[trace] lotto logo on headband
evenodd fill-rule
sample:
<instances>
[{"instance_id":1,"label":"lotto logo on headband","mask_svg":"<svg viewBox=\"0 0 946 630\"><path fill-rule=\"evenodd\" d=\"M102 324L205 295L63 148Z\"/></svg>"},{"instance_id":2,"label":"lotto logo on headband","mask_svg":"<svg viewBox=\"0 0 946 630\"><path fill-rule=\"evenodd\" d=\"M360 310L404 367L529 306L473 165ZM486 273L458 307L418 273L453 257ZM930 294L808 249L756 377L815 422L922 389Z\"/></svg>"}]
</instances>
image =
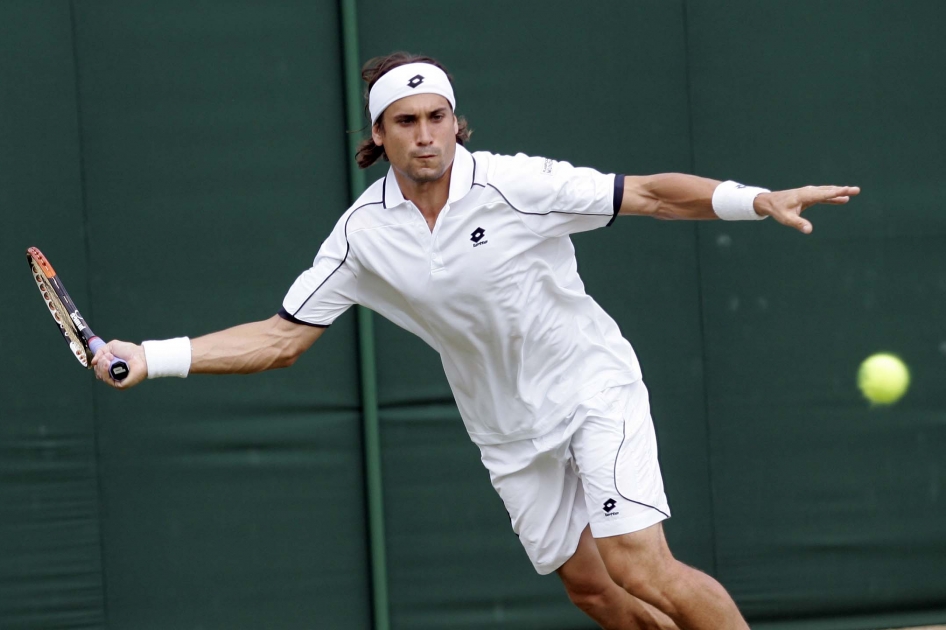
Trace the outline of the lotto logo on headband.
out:
<instances>
[{"instance_id":1,"label":"lotto logo on headband","mask_svg":"<svg viewBox=\"0 0 946 630\"><path fill-rule=\"evenodd\" d=\"M445 97L452 109L456 110L456 102L452 86L448 77L443 70L432 64L421 62L416 62L395 67L381 76L369 90L369 108L372 124L376 123L385 109L399 99L420 94L435 94Z\"/></svg>"}]
</instances>

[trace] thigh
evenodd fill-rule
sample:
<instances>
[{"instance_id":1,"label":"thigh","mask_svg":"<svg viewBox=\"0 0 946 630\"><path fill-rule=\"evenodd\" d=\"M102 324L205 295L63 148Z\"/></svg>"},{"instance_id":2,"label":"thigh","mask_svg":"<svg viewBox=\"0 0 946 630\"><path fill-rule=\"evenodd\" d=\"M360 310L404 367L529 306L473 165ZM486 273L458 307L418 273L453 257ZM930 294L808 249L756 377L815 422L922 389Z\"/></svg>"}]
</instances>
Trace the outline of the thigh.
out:
<instances>
[{"instance_id":1,"label":"thigh","mask_svg":"<svg viewBox=\"0 0 946 630\"><path fill-rule=\"evenodd\" d=\"M657 446L646 387L639 381L632 384L609 389L588 403L588 414L571 440L571 447L582 482L592 533L597 538L621 535L646 529L670 516L657 457Z\"/></svg>"},{"instance_id":2,"label":"thigh","mask_svg":"<svg viewBox=\"0 0 946 630\"><path fill-rule=\"evenodd\" d=\"M550 452L538 450L533 440L521 440L507 444L480 446L481 459L490 473L491 482L503 501L513 528L537 572L544 575L559 569L575 552L582 531L588 522L582 487L577 475L569 462L559 456L562 450Z\"/></svg>"}]
</instances>

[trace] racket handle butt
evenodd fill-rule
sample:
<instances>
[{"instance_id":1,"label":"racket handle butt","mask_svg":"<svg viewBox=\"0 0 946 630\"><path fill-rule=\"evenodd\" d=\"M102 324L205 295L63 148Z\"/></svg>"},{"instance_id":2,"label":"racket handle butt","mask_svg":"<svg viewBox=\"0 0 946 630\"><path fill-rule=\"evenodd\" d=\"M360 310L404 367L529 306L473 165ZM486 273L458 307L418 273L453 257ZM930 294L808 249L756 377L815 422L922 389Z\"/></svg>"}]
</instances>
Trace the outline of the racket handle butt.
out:
<instances>
[{"instance_id":1,"label":"racket handle butt","mask_svg":"<svg viewBox=\"0 0 946 630\"><path fill-rule=\"evenodd\" d=\"M109 373L113 380L118 381L124 380L129 375L129 369L126 361L116 357L109 363ZM97 337L93 337L88 344L94 355L98 350L106 345L104 341Z\"/></svg>"}]
</instances>

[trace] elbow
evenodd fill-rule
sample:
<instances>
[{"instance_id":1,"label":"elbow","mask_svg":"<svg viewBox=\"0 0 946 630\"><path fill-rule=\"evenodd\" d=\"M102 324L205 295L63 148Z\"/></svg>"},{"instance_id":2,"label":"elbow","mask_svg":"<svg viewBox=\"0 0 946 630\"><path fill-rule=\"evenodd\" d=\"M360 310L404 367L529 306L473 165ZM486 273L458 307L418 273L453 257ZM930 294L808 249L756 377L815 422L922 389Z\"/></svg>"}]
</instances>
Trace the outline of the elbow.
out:
<instances>
[{"instance_id":1,"label":"elbow","mask_svg":"<svg viewBox=\"0 0 946 630\"><path fill-rule=\"evenodd\" d=\"M270 326L267 337L264 343L267 347L267 365L264 369L273 369L286 368L294 365L299 358L314 342L321 335L323 328L305 326L286 321L277 315L269 319Z\"/></svg>"},{"instance_id":2,"label":"elbow","mask_svg":"<svg viewBox=\"0 0 946 630\"><path fill-rule=\"evenodd\" d=\"M273 363L272 368L276 369L283 368L287 368L295 364L308 347L298 343L289 343L282 346L275 361Z\"/></svg>"},{"instance_id":3,"label":"elbow","mask_svg":"<svg viewBox=\"0 0 946 630\"><path fill-rule=\"evenodd\" d=\"M283 361L281 367L285 368L294 365L301 356L303 352L300 350L296 350L284 356Z\"/></svg>"},{"instance_id":4,"label":"elbow","mask_svg":"<svg viewBox=\"0 0 946 630\"><path fill-rule=\"evenodd\" d=\"M292 367L303 353L294 349L290 349L280 353L271 366L272 369L279 369Z\"/></svg>"}]
</instances>

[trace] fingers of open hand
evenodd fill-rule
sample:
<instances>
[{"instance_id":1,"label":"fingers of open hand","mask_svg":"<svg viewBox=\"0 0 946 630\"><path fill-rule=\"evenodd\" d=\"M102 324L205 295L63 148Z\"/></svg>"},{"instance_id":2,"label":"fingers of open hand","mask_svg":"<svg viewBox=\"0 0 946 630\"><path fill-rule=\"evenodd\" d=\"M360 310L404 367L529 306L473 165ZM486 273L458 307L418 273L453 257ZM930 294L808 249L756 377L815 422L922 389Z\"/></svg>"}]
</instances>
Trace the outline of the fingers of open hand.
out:
<instances>
[{"instance_id":1,"label":"fingers of open hand","mask_svg":"<svg viewBox=\"0 0 946 630\"><path fill-rule=\"evenodd\" d=\"M809 186L799 190L799 198L804 208L819 203L828 203L838 205L847 203L851 197L860 193L860 187L842 186Z\"/></svg>"},{"instance_id":2,"label":"fingers of open hand","mask_svg":"<svg viewBox=\"0 0 946 630\"><path fill-rule=\"evenodd\" d=\"M813 228L812 224L808 221L800 216L800 214L792 214L784 224L794 228L805 234L809 234L812 232Z\"/></svg>"},{"instance_id":3,"label":"fingers of open hand","mask_svg":"<svg viewBox=\"0 0 946 630\"><path fill-rule=\"evenodd\" d=\"M798 230L805 234L810 234L813 228L811 223L800 216L801 211L801 207L796 205L787 209L783 208L773 211L772 216L780 223Z\"/></svg>"}]
</instances>

